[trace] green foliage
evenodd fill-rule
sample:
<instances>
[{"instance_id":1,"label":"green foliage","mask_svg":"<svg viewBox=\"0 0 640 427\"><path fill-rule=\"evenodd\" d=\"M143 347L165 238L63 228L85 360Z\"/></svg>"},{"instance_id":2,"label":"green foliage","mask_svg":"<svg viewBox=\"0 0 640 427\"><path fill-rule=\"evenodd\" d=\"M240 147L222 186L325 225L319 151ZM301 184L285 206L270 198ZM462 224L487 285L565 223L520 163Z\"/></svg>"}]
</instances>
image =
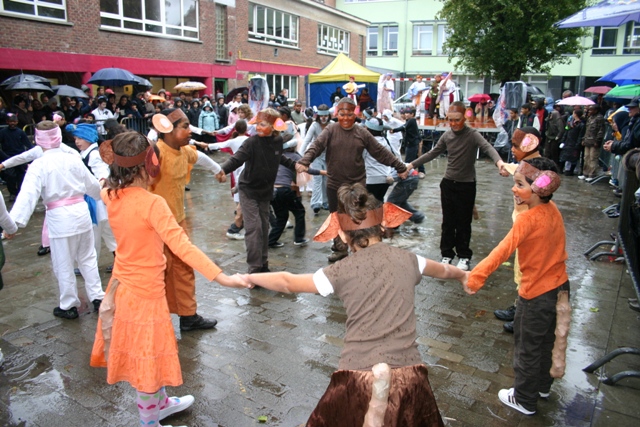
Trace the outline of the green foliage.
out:
<instances>
[{"instance_id":1,"label":"green foliage","mask_svg":"<svg viewBox=\"0 0 640 427\"><path fill-rule=\"evenodd\" d=\"M555 64L568 63L572 59L569 55L580 55L585 49L581 47L580 38L587 33L585 29L558 29L554 23L571 15L586 6L587 0L481 0L443 0L444 5L437 18L447 20L449 35L444 46L445 52L449 55L450 61L454 59L456 67L479 76L490 76L501 82L519 80L522 74L527 72L548 73Z\"/></svg>"}]
</instances>

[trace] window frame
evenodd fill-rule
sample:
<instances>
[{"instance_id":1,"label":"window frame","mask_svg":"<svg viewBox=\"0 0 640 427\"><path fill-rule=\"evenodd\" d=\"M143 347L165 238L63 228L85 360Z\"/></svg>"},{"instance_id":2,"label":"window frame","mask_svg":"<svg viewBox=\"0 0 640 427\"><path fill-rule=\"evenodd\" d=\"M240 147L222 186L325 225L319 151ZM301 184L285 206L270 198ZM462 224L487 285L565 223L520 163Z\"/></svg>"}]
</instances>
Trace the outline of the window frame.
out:
<instances>
[{"instance_id":1,"label":"window frame","mask_svg":"<svg viewBox=\"0 0 640 427\"><path fill-rule=\"evenodd\" d=\"M399 24L393 25L386 25L382 26L383 30L382 55L385 56L398 56L399 40ZM396 46L395 50L389 47L392 35L395 35L395 40ZM393 28L396 31L392 31Z\"/></svg>"},{"instance_id":2,"label":"window frame","mask_svg":"<svg viewBox=\"0 0 640 427\"><path fill-rule=\"evenodd\" d=\"M300 42L299 31L300 17L296 15L263 5L249 2L248 13L248 40L252 42L263 43L291 48L299 48ZM260 23L258 14L261 8L264 9L263 23L264 29L262 33L258 31ZM286 17L289 22L289 27L284 26ZM288 36L285 34L288 27ZM280 19L280 26L277 24Z\"/></svg>"},{"instance_id":3,"label":"window frame","mask_svg":"<svg viewBox=\"0 0 640 427\"><path fill-rule=\"evenodd\" d=\"M269 88L270 94L273 93L277 96L283 88L288 88L288 100L294 99L298 99L298 86L299 76L295 75L271 74L266 74L265 77Z\"/></svg>"},{"instance_id":4,"label":"window frame","mask_svg":"<svg viewBox=\"0 0 640 427\"><path fill-rule=\"evenodd\" d=\"M380 31L378 26L367 27L366 44L366 56L379 56L379 35ZM371 40L372 36L375 36L375 48L371 49Z\"/></svg>"},{"instance_id":5,"label":"window frame","mask_svg":"<svg viewBox=\"0 0 640 427\"><path fill-rule=\"evenodd\" d=\"M350 49L350 32L331 25L325 24L318 22L317 47L317 53L325 54L329 55L336 56L340 53L345 53L348 57ZM321 46L322 37L326 38L331 36L332 32L336 41L332 41L333 44L342 42L343 49ZM328 34L324 34L323 30L326 30ZM326 40L328 44L330 41Z\"/></svg>"},{"instance_id":6,"label":"window frame","mask_svg":"<svg viewBox=\"0 0 640 427\"><path fill-rule=\"evenodd\" d=\"M636 24L635 22L628 22L625 27L625 35L624 44L623 55L636 55L640 54L640 24ZM637 30L639 34L635 34ZM635 41L636 45L633 45Z\"/></svg>"},{"instance_id":7,"label":"window frame","mask_svg":"<svg viewBox=\"0 0 640 427\"><path fill-rule=\"evenodd\" d=\"M32 5L34 10L33 14L8 10L5 8L4 1L0 0L0 15L48 22L59 23L68 23L68 18L66 0L60 0L62 4L57 4L46 2L42 0L7 0L17 4ZM62 10L64 14L64 18L59 18L47 16L42 16L38 14L40 7L49 9Z\"/></svg>"},{"instance_id":8,"label":"window frame","mask_svg":"<svg viewBox=\"0 0 640 427\"><path fill-rule=\"evenodd\" d=\"M436 55L442 56L446 55L444 52L444 44L448 37L448 24L438 24L437 27L436 51ZM442 34L440 33L442 28Z\"/></svg>"},{"instance_id":9,"label":"window frame","mask_svg":"<svg viewBox=\"0 0 640 427\"><path fill-rule=\"evenodd\" d=\"M594 29L592 51L592 55L615 55L617 51L618 27L613 27L595 26ZM603 46L604 33L608 31L612 31L615 33L614 42L612 46Z\"/></svg>"},{"instance_id":10,"label":"window frame","mask_svg":"<svg viewBox=\"0 0 640 427\"><path fill-rule=\"evenodd\" d=\"M193 0L196 8L195 13L196 23L195 27L184 25L185 13L184 4L185 0L180 0L181 24L179 25L168 24L166 21L166 4L164 0L159 0L158 5L160 6L159 15L162 21L146 19L146 0L139 0L141 9L140 11L142 18L135 18L124 16L123 0L111 0L117 2L119 13L117 14L103 11L100 4L100 29L104 30L122 32L154 37L175 39L200 42L199 17L199 0ZM120 21L119 26L102 23L105 20ZM127 28L125 24L134 25L140 25L142 29L132 28ZM149 27L156 27L161 29L161 32L148 30ZM167 31L180 31L180 36ZM184 35L188 32L195 33L195 36Z\"/></svg>"},{"instance_id":11,"label":"window frame","mask_svg":"<svg viewBox=\"0 0 640 427\"><path fill-rule=\"evenodd\" d=\"M433 55L434 29L434 24L426 23L414 23L413 26L412 55L417 56L422 56ZM421 27L431 27L430 35L431 33L431 42L427 49L420 46L420 35L426 33L428 34L428 31L420 31Z\"/></svg>"}]
</instances>

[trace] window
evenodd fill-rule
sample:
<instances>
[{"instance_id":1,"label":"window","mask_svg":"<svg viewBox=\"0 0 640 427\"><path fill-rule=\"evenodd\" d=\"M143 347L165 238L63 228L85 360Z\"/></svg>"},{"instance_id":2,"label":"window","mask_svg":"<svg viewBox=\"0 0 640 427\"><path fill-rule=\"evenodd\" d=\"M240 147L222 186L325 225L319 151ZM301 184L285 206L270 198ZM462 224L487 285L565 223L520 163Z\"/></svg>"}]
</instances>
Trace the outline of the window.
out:
<instances>
[{"instance_id":1,"label":"window","mask_svg":"<svg viewBox=\"0 0 640 427\"><path fill-rule=\"evenodd\" d=\"M268 74L264 77L267 81L270 93L274 93L277 96L283 88L288 89L288 95L289 99L298 99L298 77L296 76L280 75Z\"/></svg>"},{"instance_id":2,"label":"window","mask_svg":"<svg viewBox=\"0 0 640 427\"><path fill-rule=\"evenodd\" d=\"M433 39L433 25L426 25L422 24L420 25L414 25L413 30L413 55L432 55Z\"/></svg>"},{"instance_id":3,"label":"window","mask_svg":"<svg viewBox=\"0 0 640 427\"><path fill-rule=\"evenodd\" d=\"M281 11L250 3L249 6L249 39L275 44L294 47L298 47L298 17Z\"/></svg>"},{"instance_id":4,"label":"window","mask_svg":"<svg viewBox=\"0 0 640 427\"><path fill-rule=\"evenodd\" d=\"M150 35L167 36L172 38L199 39L198 6L198 0L174 0L170 1L160 0L100 0L101 28L115 28L128 32Z\"/></svg>"},{"instance_id":5,"label":"window","mask_svg":"<svg viewBox=\"0 0 640 427\"><path fill-rule=\"evenodd\" d=\"M617 33L618 29L615 27L595 27L594 30L592 55L609 55L616 54Z\"/></svg>"},{"instance_id":6,"label":"window","mask_svg":"<svg viewBox=\"0 0 640 427\"><path fill-rule=\"evenodd\" d=\"M318 24L318 30L317 51L320 53L326 53L336 55L341 52L349 55L350 34L346 31L337 28L322 24Z\"/></svg>"},{"instance_id":7,"label":"window","mask_svg":"<svg viewBox=\"0 0 640 427\"><path fill-rule=\"evenodd\" d=\"M443 50L443 46L446 41L448 34L447 26L445 25L438 25L437 42L437 55L443 55L444 51Z\"/></svg>"},{"instance_id":8,"label":"window","mask_svg":"<svg viewBox=\"0 0 640 427\"><path fill-rule=\"evenodd\" d=\"M226 39L227 35L227 28L226 24L227 20L227 9L225 5L215 4L216 18L216 25L215 29L216 33L216 60L227 60L227 43Z\"/></svg>"},{"instance_id":9,"label":"window","mask_svg":"<svg viewBox=\"0 0 640 427\"><path fill-rule=\"evenodd\" d=\"M625 40L624 45L623 54L631 54L635 55L640 53L640 25L638 25L634 22L628 22L625 29Z\"/></svg>"},{"instance_id":10,"label":"window","mask_svg":"<svg viewBox=\"0 0 640 427\"><path fill-rule=\"evenodd\" d=\"M369 27L367 30L367 56L378 56L378 31L379 31L378 27Z\"/></svg>"},{"instance_id":11,"label":"window","mask_svg":"<svg viewBox=\"0 0 640 427\"><path fill-rule=\"evenodd\" d=\"M383 44L383 55L388 56L397 56L398 52L398 26L387 26L383 28L383 37L384 39Z\"/></svg>"},{"instance_id":12,"label":"window","mask_svg":"<svg viewBox=\"0 0 640 427\"><path fill-rule=\"evenodd\" d=\"M12 15L17 15L41 18L48 20L63 21L67 21L66 10L66 0L2 0L0 3L0 12Z\"/></svg>"}]
</instances>

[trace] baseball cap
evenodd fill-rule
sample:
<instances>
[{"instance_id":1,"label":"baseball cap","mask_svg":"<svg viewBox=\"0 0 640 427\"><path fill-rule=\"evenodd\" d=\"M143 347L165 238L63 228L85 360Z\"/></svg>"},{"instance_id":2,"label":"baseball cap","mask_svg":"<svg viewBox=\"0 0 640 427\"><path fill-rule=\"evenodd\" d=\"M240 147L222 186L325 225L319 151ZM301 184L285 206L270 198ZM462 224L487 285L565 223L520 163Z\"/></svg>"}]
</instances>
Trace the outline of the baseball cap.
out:
<instances>
[{"instance_id":1,"label":"baseball cap","mask_svg":"<svg viewBox=\"0 0 640 427\"><path fill-rule=\"evenodd\" d=\"M633 98L629 104L625 105L627 107L636 107L636 108L640 106L640 96L637 96Z\"/></svg>"}]
</instances>

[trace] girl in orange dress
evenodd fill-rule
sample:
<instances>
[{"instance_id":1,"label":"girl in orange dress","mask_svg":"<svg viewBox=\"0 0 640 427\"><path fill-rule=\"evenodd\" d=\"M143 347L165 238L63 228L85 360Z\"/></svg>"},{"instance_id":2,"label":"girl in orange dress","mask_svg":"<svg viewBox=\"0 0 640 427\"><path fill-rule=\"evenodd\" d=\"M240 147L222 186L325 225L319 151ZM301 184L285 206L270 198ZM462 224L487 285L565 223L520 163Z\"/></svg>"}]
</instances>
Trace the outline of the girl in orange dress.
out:
<instances>
[{"instance_id":1,"label":"girl in orange dress","mask_svg":"<svg viewBox=\"0 0 640 427\"><path fill-rule=\"evenodd\" d=\"M239 276L228 276L189 240L183 229L179 226L164 199L147 191L148 181L160 171L157 153L145 136L136 132L119 134L110 144L104 143L100 154L110 166L110 175L107 181L107 188L102 191L102 198L107 206L111 226L118 245L112 277L108 287L104 305L101 309L90 364L95 367L107 367L107 382L111 384L127 380L136 390L141 425L159 427L159 420L189 407L194 401L193 396L167 397L164 386L177 386L182 384L177 344L165 294L164 274L166 263L163 250L165 245L185 262L207 278L227 287L247 287Z\"/></svg>"}]
</instances>

